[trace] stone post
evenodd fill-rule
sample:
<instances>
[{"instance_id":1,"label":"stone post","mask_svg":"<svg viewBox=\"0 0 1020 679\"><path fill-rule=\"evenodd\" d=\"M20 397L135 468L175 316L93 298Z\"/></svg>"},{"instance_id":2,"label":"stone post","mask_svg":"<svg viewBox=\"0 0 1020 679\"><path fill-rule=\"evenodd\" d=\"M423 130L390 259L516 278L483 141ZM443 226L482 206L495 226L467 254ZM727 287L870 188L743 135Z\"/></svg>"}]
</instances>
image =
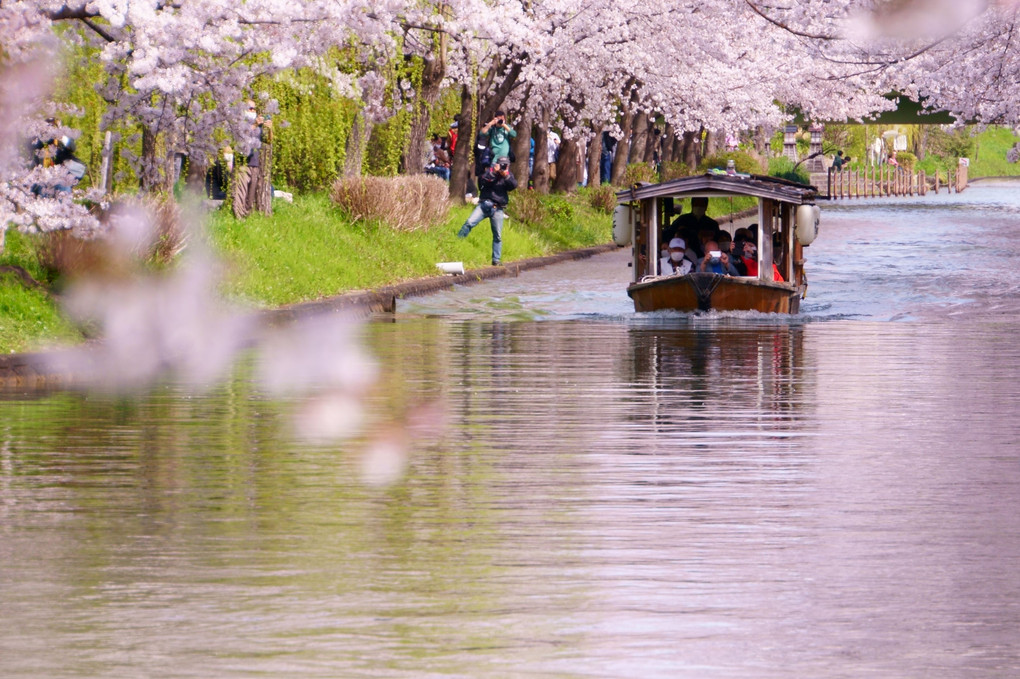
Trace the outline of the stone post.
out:
<instances>
[{"instance_id":1,"label":"stone post","mask_svg":"<svg viewBox=\"0 0 1020 679\"><path fill-rule=\"evenodd\" d=\"M824 125L817 123L809 126L810 140L809 155L818 154L808 162L808 172L825 172L825 167L824 159L821 154L822 150L822 141L824 129Z\"/></svg>"},{"instance_id":2,"label":"stone post","mask_svg":"<svg viewBox=\"0 0 1020 679\"><path fill-rule=\"evenodd\" d=\"M784 127L784 133L783 154L787 157L795 164L798 160L796 140L797 125L789 124Z\"/></svg>"}]
</instances>

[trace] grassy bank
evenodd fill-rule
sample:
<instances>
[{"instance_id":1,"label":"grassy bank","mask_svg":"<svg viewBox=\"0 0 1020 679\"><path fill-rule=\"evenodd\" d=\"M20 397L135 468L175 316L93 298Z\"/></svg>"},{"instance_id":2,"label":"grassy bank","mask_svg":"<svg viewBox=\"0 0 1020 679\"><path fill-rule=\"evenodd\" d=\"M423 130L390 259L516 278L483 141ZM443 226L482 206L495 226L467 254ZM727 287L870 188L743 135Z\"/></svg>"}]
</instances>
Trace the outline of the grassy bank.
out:
<instances>
[{"instance_id":1,"label":"grassy bank","mask_svg":"<svg viewBox=\"0 0 1020 679\"><path fill-rule=\"evenodd\" d=\"M379 223L350 222L323 194L296 197L293 204L275 202L273 217L254 215L241 222L222 210L214 214L209 225L214 244L229 265L228 293L254 306L274 306L329 296L351 290L371 288L423 276L437 275L436 262L463 261L466 268L487 266L491 258L491 235L487 219L473 230L468 239L456 239L456 232L469 214L473 206L453 207L446 222L428 230L398 231ZM576 197L549 196L538 199L535 195L513 196L503 230L503 263L608 242L611 238L611 217L590 207L584 195Z\"/></svg>"},{"instance_id":2,"label":"grassy bank","mask_svg":"<svg viewBox=\"0 0 1020 679\"><path fill-rule=\"evenodd\" d=\"M1007 153L1020 139L1011 129L1002 127L990 127L979 134L975 137L974 152L968 171L970 177L1015 176L1020 175L1020 163L1009 163L1007 159Z\"/></svg>"},{"instance_id":3,"label":"grassy bank","mask_svg":"<svg viewBox=\"0 0 1020 679\"><path fill-rule=\"evenodd\" d=\"M33 238L10 230L6 236L5 250L0 256L0 338L0 353L13 353L52 345L79 342L84 338L72 323L64 319L54 298L41 288L27 288L15 272L1 269L12 266L23 268L36 281L48 283L47 274L39 264L36 254L37 241Z\"/></svg>"},{"instance_id":4,"label":"grassy bank","mask_svg":"<svg viewBox=\"0 0 1020 679\"><path fill-rule=\"evenodd\" d=\"M379 223L351 222L322 194L295 197L295 203L274 202L274 216L254 215L240 222L225 210L211 213L207 225L214 247L226 263L226 294L250 307L270 307L336 295L350 290L367 289L418 277L439 275L437 261L463 261L466 268L488 266L491 256L491 233L486 220L464 240L455 236L473 206L453 206L445 223L430 229L399 231ZM611 217L591 207L586 190L575 196L538 196L530 192L514 194L503 231L503 263L611 241ZM0 278L0 353L19 352L82 341L82 334L60 314L58 301L40 288L26 288L14 273L1 273ZM52 275L40 267L36 253L41 238L9 231L0 266L20 266L39 282L52 283Z\"/></svg>"}]
</instances>

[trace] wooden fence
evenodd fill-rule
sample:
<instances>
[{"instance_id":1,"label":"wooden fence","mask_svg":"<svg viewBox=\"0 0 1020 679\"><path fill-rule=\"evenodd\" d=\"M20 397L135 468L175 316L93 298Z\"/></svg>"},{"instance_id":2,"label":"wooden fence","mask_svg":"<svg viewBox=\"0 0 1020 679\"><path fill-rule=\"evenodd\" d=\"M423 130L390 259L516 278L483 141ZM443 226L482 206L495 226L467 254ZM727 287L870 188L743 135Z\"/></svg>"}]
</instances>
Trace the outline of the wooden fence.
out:
<instances>
[{"instance_id":1,"label":"wooden fence","mask_svg":"<svg viewBox=\"0 0 1020 679\"><path fill-rule=\"evenodd\" d=\"M940 182L939 176L929 177L922 171L913 172L902 167L883 165L871 165L862 170L850 170L834 171L830 169L827 174L826 193L829 199L924 195L929 191L937 193L943 188L950 192L959 192L965 189L968 183L968 166L961 163L956 170L949 170L948 181Z\"/></svg>"}]
</instances>

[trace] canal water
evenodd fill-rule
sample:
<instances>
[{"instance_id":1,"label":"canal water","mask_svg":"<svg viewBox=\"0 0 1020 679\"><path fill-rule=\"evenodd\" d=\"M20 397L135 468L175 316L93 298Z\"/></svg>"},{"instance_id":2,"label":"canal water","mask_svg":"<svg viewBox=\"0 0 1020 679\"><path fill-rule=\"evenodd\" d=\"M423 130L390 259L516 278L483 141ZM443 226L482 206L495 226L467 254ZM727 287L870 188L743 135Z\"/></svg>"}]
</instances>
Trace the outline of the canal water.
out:
<instances>
[{"instance_id":1,"label":"canal water","mask_svg":"<svg viewBox=\"0 0 1020 679\"><path fill-rule=\"evenodd\" d=\"M810 286L801 315L634 313L623 290L630 274L621 251L403 303L395 317L360 330L379 368L378 384L358 399L364 412L360 433L341 442L311 444L298 430L322 394L286 399L268 394L246 364L227 382L200 396L169 384L137 397L70 392L5 396L0 411L0 677L1013 677L1020 673L1020 503L1020 192L1012 186L978 183L962 194L826 205L819 239L807 251Z\"/></svg>"}]
</instances>

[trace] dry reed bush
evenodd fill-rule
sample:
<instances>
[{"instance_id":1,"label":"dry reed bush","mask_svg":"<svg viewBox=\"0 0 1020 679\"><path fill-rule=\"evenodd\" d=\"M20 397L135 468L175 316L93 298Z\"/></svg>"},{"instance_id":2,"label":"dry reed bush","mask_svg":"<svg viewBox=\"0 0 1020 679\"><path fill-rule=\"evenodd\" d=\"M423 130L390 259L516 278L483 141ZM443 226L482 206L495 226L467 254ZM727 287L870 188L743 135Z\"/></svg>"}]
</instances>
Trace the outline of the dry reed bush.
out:
<instances>
[{"instance_id":1,"label":"dry reed bush","mask_svg":"<svg viewBox=\"0 0 1020 679\"><path fill-rule=\"evenodd\" d=\"M548 219L548 212L535 191L515 191L510 194L510 202L506 210L513 219L533 225L539 225Z\"/></svg>"},{"instance_id":2,"label":"dry reed bush","mask_svg":"<svg viewBox=\"0 0 1020 679\"><path fill-rule=\"evenodd\" d=\"M152 216L152 238L146 251L138 253L144 259L156 264L162 265L170 263L183 251L187 244L187 229L184 224L180 207L176 201L168 196L149 200L148 209Z\"/></svg>"},{"instance_id":3,"label":"dry reed bush","mask_svg":"<svg viewBox=\"0 0 1020 679\"><path fill-rule=\"evenodd\" d=\"M82 240L69 231L61 230L43 234L35 250L39 264L46 273L46 278L51 281L61 277L77 277L100 268L103 260L100 249L95 242Z\"/></svg>"},{"instance_id":4,"label":"dry reed bush","mask_svg":"<svg viewBox=\"0 0 1020 679\"><path fill-rule=\"evenodd\" d=\"M613 187L607 184L603 184L592 189L589 195L589 204L594 208L604 213L609 214L613 212L617 204L617 199Z\"/></svg>"},{"instance_id":5,"label":"dry reed bush","mask_svg":"<svg viewBox=\"0 0 1020 679\"><path fill-rule=\"evenodd\" d=\"M449 209L448 186L443 180L431 175L420 174L394 177L341 177L334 182L330 198L353 220L378 220L398 230L405 231L425 230L446 221Z\"/></svg>"},{"instance_id":6,"label":"dry reed bush","mask_svg":"<svg viewBox=\"0 0 1020 679\"><path fill-rule=\"evenodd\" d=\"M186 230L179 207L172 197L153 197L120 203L97 215L103 228L97 237L89 239L80 238L70 231L59 231L46 233L36 248L37 259L51 281L60 277L70 279L86 276L119 277L153 265L158 268L170 264L182 252L187 243Z\"/></svg>"}]
</instances>

